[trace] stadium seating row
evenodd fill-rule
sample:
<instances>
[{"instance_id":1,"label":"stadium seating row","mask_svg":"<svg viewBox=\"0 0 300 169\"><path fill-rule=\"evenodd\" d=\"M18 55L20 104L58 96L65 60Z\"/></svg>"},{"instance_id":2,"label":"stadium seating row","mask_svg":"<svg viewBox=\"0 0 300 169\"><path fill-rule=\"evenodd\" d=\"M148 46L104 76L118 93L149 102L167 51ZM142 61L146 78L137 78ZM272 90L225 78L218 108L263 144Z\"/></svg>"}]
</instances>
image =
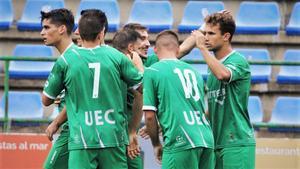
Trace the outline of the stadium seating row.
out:
<instances>
[{"instance_id":1,"label":"stadium seating row","mask_svg":"<svg viewBox=\"0 0 300 169\"><path fill-rule=\"evenodd\" d=\"M44 119L43 113L43 109L40 92L34 91L10 91L9 94L8 117L12 119ZM272 112L272 117L269 123L279 124L300 125L300 97L277 97L275 105ZM264 113L262 106L262 102L258 96L250 96L248 104L248 109L250 117L252 123L262 122ZM5 102L3 96L0 103L0 118L4 118L4 108ZM57 109L54 109L53 113L49 118L54 118L58 113Z\"/></svg>"},{"instance_id":2,"label":"stadium seating row","mask_svg":"<svg viewBox=\"0 0 300 169\"><path fill-rule=\"evenodd\" d=\"M47 78L53 66L53 62L29 61L10 61L9 74L11 79L43 79ZM30 45L18 44L14 50L13 55L17 57L20 56L43 57L53 57L53 52L52 48L47 46L41 45ZM300 66L281 66L280 72L277 76L277 84L300 84ZM268 83L271 78L271 65L250 65L251 73L251 80L252 84L264 83ZM271 61L269 51L266 49L244 49L238 48L234 50L239 52L245 56L249 61ZM284 57L284 61L300 61L300 50L290 50L285 51ZM188 55L183 58L183 60L204 60L199 50L199 49L194 48ZM207 71L208 69L206 64L193 64L196 70L197 70L201 73L206 81L207 75ZM149 54L153 54L153 48L149 48Z\"/></svg>"},{"instance_id":3,"label":"stadium seating row","mask_svg":"<svg viewBox=\"0 0 300 169\"><path fill-rule=\"evenodd\" d=\"M241 34L277 34L280 29L281 16L278 4L275 2L263 2L245 1L240 4L236 18L237 28L236 33ZM165 29L171 29L173 24L173 15L172 4L168 1L134 1L131 10L129 17L128 22L138 22L148 27L150 32L158 32ZM203 24L203 19L207 14L219 11L224 9L224 3L221 1L188 1L184 9L184 15L178 27L178 31L182 33L196 29ZM41 0L27 0L23 12L21 19L17 23L18 30L23 31L32 31L41 30L40 17L40 11L42 10L46 11L52 9L64 7L64 0L53 0L49 1ZM101 9L107 14L109 23L109 31L114 32L120 28L120 12L119 5L117 0L81 0L75 19L77 24L81 10L92 8ZM0 0L0 29L8 29L13 22L13 8L11 0ZM300 2L297 2L294 6L289 22L285 28L287 35L300 35Z\"/></svg>"}]
</instances>

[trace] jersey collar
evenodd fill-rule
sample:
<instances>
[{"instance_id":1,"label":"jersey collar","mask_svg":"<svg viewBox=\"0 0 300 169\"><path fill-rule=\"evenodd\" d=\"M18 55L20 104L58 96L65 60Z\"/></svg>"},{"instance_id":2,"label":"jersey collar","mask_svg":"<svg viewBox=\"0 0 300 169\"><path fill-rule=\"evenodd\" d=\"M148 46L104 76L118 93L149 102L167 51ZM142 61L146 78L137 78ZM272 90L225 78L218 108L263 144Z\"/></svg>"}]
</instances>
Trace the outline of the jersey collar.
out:
<instances>
[{"instance_id":1,"label":"jersey collar","mask_svg":"<svg viewBox=\"0 0 300 169\"><path fill-rule=\"evenodd\" d=\"M71 48L71 45L72 47L74 43L72 41L68 46L63 52L61 55L65 55L64 54L69 48Z\"/></svg>"},{"instance_id":2,"label":"jersey collar","mask_svg":"<svg viewBox=\"0 0 300 169\"><path fill-rule=\"evenodd\" d=\"M231 52L226 56L220 60L220 62L224 62L227 58L235 52L235 50L234 50Z\"/></svg>"}]
</instances>

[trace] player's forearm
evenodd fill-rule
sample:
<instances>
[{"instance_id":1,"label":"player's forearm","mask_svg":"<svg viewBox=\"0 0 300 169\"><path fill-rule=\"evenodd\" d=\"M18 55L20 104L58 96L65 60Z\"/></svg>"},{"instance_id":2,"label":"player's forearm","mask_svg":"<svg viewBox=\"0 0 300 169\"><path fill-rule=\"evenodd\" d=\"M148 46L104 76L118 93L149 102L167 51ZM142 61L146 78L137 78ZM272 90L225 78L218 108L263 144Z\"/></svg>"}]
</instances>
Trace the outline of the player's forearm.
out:
<instances>
[{"instance_id":1,"label":"player's forearm","mask_svg":"<svg viewBox=\"0 0 300 169\"><path fill-rule=\"evenodd\" d=\"M159 146L160 145L159 134L159 129L155 113L152 111L145 111L145 117L147 132L149 135L151 139L152 144L155 148L155 146Z\"/></svg>"},{"instance_id":2,"label":"player's forearm","mask_svg":"<svg viewBox=\"0 0 300 169\"><path fill-rule=\"evenodd\" d=\"M180 45L179 54L177 56L178 59L182 58L184 56L190 52L195 46L196 45L196 41L194 37L193 36L189 36L188 38L184 40L182 44Z\"/></svg>"},{"instance_id":3,"label":"player's forearm","mask_svg":"<svg viewBox=\"0 0 300 169\"><path fill-rule=\"evenodd\" d=\"M133 94L134 92L134 97L133 106L132 110L133 114L131 121L129 123L129 133L136 132L138 130L143 114L142 110L143 98L142 94L138 93L140 92L134 91Z\"/></svg>"},{"instance_id":4,"label":"player's forearm","mask_svg":"<svg viewBox=\"0 0 300 169\"><path fill-rule=\"evenodd\" d=\"M66 107L63 108L63 109L53 121L52 123L56 123L54 124L57 125L59 128L65 121L66 123L67 119Z\"/></svg>"},{"instance_id":5,"label":"player's forearm","mask_svg":"<svg viewBox=\"0 0 300 169\"><path fill-rule=\"evenodd\" d=\"M218 80L227 81L230 79L231 74L229 70L218 60L213 56L212 56L207 48L200 48L201 54L202 52L203 57L212 73L215 75Z\"/></svg>"}]
</instances>

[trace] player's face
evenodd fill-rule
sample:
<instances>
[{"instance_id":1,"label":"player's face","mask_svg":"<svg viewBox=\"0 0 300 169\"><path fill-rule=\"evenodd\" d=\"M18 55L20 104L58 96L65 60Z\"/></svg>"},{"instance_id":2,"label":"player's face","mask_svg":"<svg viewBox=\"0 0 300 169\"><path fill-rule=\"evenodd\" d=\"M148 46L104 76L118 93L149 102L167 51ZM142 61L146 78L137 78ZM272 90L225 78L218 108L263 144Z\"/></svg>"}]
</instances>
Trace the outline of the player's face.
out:
<instances>
[{"instance_id":1,"label":"player's face","mask_svg":"<svg viewBox=\"0 0 300 169\"><path fill-rule=\"evenodd\" d=\"M142 41L139 50L137 50L137 52L140 56L145 57L147 57L148 49L150 47L149 36L147 30L136 30L141 36L142 37L141 40Z\"/></svg>"},{"instance_id":2,"label":"player's face","mask_svg":"<svg viewBox=\"0 0 300 169\"><path fill-rule=\"evenodd\" d=\"M143 44L143 40L138 38L137 40L133 45L133 51L137 52L138 54L141 49Z\"/></svg>"},{"instance_id":3,"label":"player's face","mask_svg":"<svg viewBox=\"0 0 300 169\"><path fill-rule=\"evenodd\" d=\"M42 31L40 33L42 37L45 44L45 45L52 46L56 44L61 38L61 34L59 30L59 26L56 25L51 23L49 19L44 19L42 23Z\"/></svg>"},{"instance_id":4,"label":"player's face","mask_svg":"<svg viewBox=\"0 0 300 169\"><path fill-rule=\"evenodd\" d=\"M215 52L219 50L223 45L224 41L223 40L223 34L222 36L221 32L219 28L219 25L216 25L214 26L210 24L206 24L203 32L205 36L206 41L205 42L206 47L211 51Z\"/></svg>"}]
</instances>

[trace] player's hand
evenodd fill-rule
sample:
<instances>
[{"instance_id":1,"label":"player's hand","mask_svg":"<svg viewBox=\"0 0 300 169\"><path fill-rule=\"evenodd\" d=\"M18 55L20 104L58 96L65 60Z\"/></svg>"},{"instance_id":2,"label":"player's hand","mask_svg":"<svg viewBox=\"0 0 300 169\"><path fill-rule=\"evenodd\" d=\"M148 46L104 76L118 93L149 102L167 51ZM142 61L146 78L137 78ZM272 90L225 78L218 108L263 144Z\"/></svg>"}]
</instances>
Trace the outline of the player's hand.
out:
<instances>
[{"instance_id":1,"label":"player's hand","mask_svg":"<svg viewBox=\"0 0 300 169\"><path fill-rule=\"evenodd\" d=\"M147 132L147 130L146 126L143 126L143 127L139 129L138 134L144 139L149 139L150 137Z\"/></svg>"},{"instance_id":2,"label":"player's hand","mask_svg":"<svg viewBox=\"0 0 300 169\"><path fill-rule=\"evenodd\" d=\"M200 50L206 48L206 39L204 35L201 31L197 30L196 30L192 32L192 36L194 37L196 41L196 45Z\"/></svg>"},{"instance_id":3,"label":"player's hand","mask_svg":"<svg viewBox=\"0 0 300 169\"><path fill-rule=\"evenodd\" d=\"M54 121L47 127L47 130L46 128L45 132L49 140L52 141L53 139L53 135L58 131L59 127Z\"/></svg>"},{"instance_id":4,"label":"player's hand","mask_svg":"<svg viewBox=\"0 0 300 169\"><path fill-rule=\"evenodd\" d=\"M132 159L133 159L139 155L140 155L140 148L138 142L138 137L136 133L134 132L135 133L130 133L129 136L129 145L127 147L127 155Z\"/></svg>"},{"instance_id":5,"label":"player's hand","mask_svg":"<svg viewBox=\"0 0 300 169\"><path fill-rule=\"evenodd\" d=\"M163 153L162 149L162 145L160 144L156 146L154 146L154 152L156 159L156 161L160 164L162 164L162 151Z\"/></svg>"},{"instance_id":6,"label":"player's hand","mask_svg":"<svg viewBox=\"0 0 300 169\"><path fill-rule=\"evenodd\" d=\"M144 68L143 63L141 58L137 52L132 51L129 55L130 58L135 67L141 72L145 71L144 70Z\"/></svg>"}]
</instances>

